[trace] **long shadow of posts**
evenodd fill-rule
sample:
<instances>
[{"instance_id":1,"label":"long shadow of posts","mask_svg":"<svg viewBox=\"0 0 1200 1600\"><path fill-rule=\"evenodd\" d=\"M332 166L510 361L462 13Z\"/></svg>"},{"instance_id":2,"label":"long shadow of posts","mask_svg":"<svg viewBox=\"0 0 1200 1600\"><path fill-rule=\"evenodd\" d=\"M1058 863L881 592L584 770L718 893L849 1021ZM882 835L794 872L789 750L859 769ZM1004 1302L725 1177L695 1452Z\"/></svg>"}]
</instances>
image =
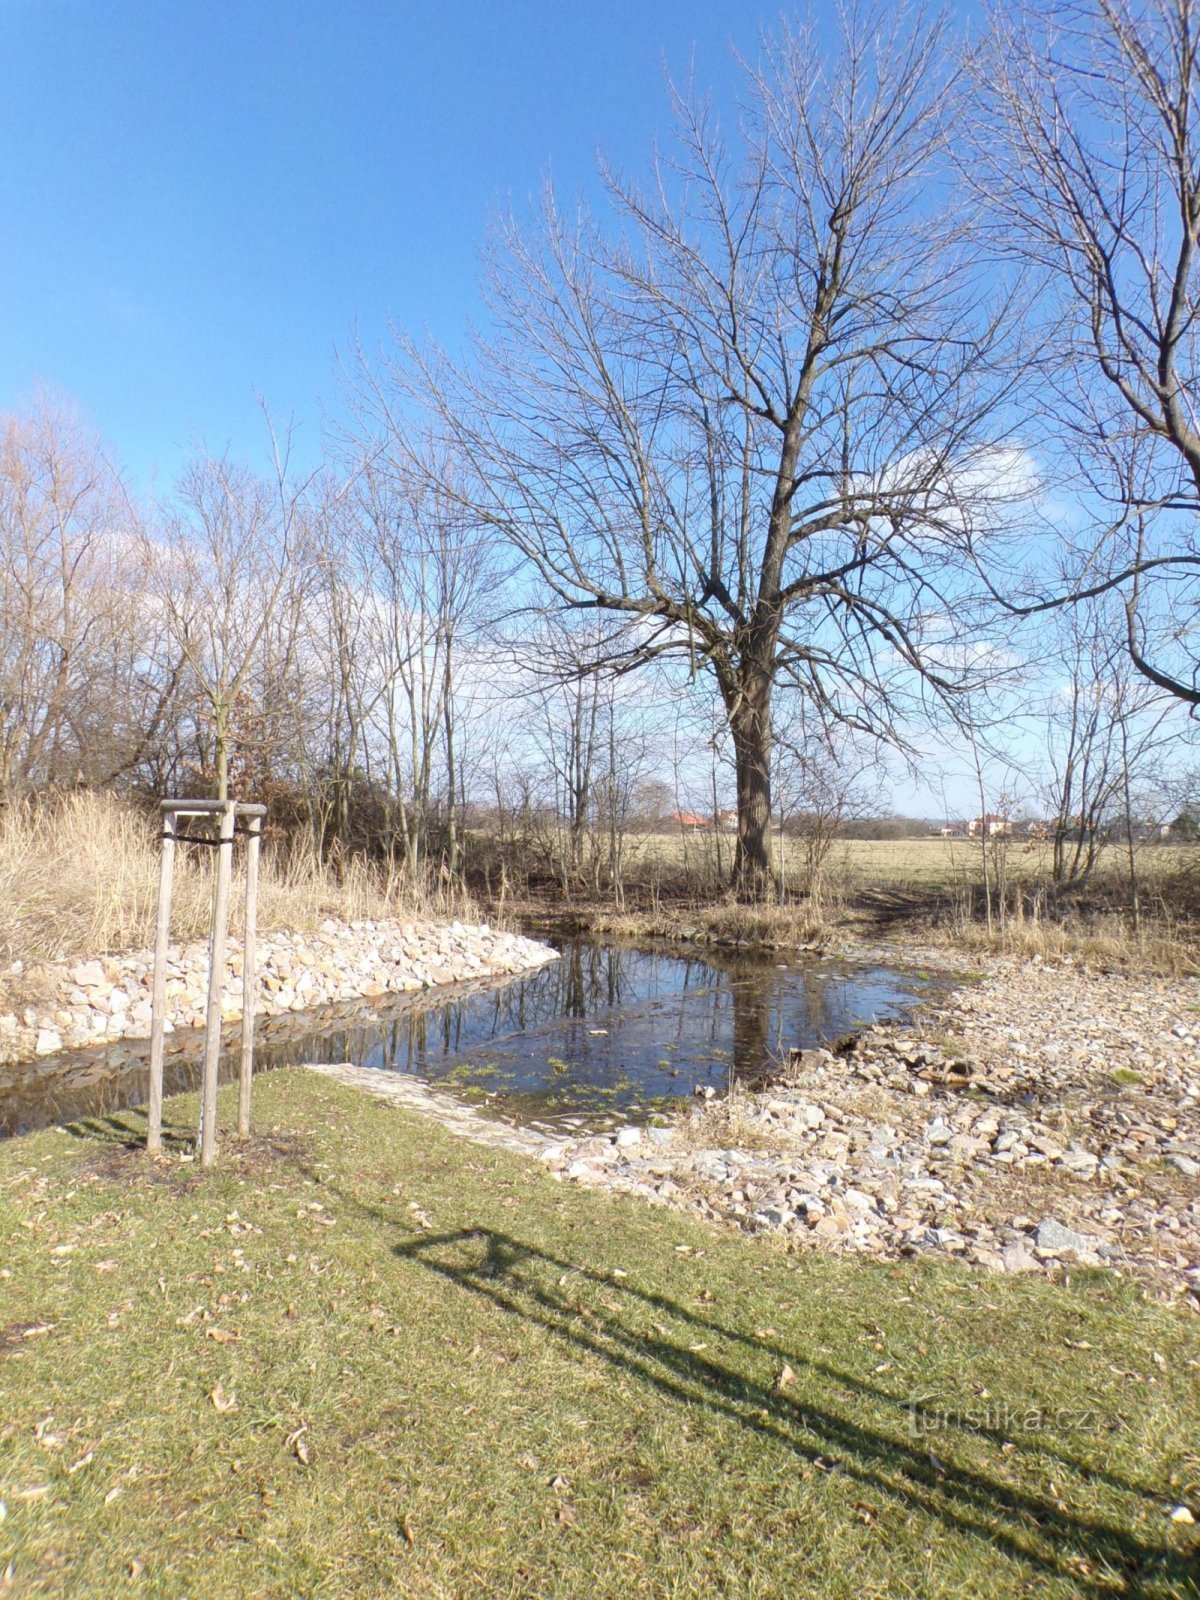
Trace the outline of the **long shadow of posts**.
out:
<instances>
[{"instance_id":1,"label":"long shadow of posts","mask_svg":"<svg viewBox=\"0 0 1200 1600\"><path fill-rule=\"evenodd\" d=\"M664 1297L579 1267L507 1234L484 1227L418 1238L395 1246L396 1257L418 1263L457 1287L533 1324L687 1408L707 1410L824 1471L842 1472L857 1485L986 1543L1036 1571L1070 1578L1080 1594L1170 1597L1200 1594L1194 1565L1164 1542L1150 1543L1111 1521L1072 1514L1061 1500L1042 1497L975 1468L956 1467L934 1458L928 1443L914 1437L911 1403L771 1342L759 1341ZM807 1398L798 1403L789 1393L672 1339L661 1323L633 1326L650 1312L680 1320L692 1335L697 1328L808 1373L830 1389L850 1386L880 1409L882 1426L869 1427ZM1132 1484L1065 1460L1141 1502L1155 1495L1151 1487ZM604 1287L599 1308L569 1297L573 1279ZM939 1432L937 1450L947 1456L954 1450L953 1433ZM1001 1436L964 1425L962 1439Z\"/></svg>"}]
</instances>

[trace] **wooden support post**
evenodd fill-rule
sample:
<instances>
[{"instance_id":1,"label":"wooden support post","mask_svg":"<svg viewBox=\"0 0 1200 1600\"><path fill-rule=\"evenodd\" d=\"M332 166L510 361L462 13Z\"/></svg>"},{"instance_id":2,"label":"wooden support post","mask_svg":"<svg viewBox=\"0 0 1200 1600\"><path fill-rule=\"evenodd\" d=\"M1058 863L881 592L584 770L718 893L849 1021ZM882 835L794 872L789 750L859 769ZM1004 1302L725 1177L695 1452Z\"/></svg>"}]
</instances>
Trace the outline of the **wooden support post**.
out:
<instances>
[{"instance_id":1,"label":"wooden support post","mask_svg":"<svg viewBox=\"0 0 1200 1600\"><path fill-rule=\"evenodd\" d=\"M164 811L153 977L149 1092L146 1149L154 1153L161 1149L164 1041L166 1000L165 993L175 850L176 820L174 812Z\"/></svg>"},{"instance_id":2,"label":"wooden support post","mask_svg":"<svg viewBox=\"0 0 1200 1600\"><path fill-rule=\"evenodd\" d=\"M251 815L247 820L248 825L243 953L241 1047L238 1107L238 1130L241 1137L249 1135L252 1085L255 990L257 890L261 827L261 817Z\"/></svg>"},{"instance_id":3,"label":"wooden support post","mask_svg":"<svg viewBox=\"0 0 1200 1600\"><path fill-rule=\"evenodd\" d=\"M215 1159L218 1070L220 1053L222 1012L221 1007L236 804L227 800L219 814L219 846L216 853L213 917L210 941L209 980L201 1103L200 1136L200 1165L209 1168Z\"/></svg>"}]
</instances>

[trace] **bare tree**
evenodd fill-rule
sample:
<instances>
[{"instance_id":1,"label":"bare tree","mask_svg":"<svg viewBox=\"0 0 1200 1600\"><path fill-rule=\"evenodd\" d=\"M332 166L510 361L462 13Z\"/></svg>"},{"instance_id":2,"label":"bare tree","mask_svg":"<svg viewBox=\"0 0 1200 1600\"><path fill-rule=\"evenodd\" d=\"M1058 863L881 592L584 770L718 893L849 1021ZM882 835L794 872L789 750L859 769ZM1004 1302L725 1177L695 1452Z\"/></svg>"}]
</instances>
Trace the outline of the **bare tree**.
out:
<instances>
[{"instance_id":1,"label":"bare tree","mask_svg":"<svg viewBox=\"0 0 1200 1600\"><path fill-rule=\"evenodd\" d=\"M1156 767L1161 770L1175 735L1176 700L1138 674L1102 604L1071 607L1062 619L1062 680L1044 710L1046 749L1052 777L1046 792L1050 807L1053 881L1067 887L1087 881L1107 845L1120 844L1124 856L1134 931L1140 923L1137 853L1141 839L1135 799L1143 793Z\"/></svg>"},{"instance_id":2,"label":"bare tree","mask_svg":"<svg viewBox=\"0 0 1200 1600\"><path fill-rule=\"evenodd\" d=\"M66 404L43 393L26 415L0 419L0 797L17 795L48 784L115 781L135 769L158 733L177 681L177 663L167 654L157 669L147 655L147 620L140 604L136 549L137 517L120 478L95 437Z\"/></svg>"},{"instance_id":3,"label":"bare tree","mask_svg":"<svg viewBox=\"0 0 1200 1600\"><path fill-rule=\"evenodd\" d=\"M185 665L207 735L216 797L227 798L234 751L265 753L276 747L288 728L286 707L292 696L280 690L292 679L300 635L298 620L305 587L313 571L304 496L309 484L291 482L286 441L274 450L274 473L262 479L226 458L199 457L184 470L163 536L147 535L143 551L154 604L171 644Z\"/></svg>"},{"instance_id":4,"label":"bare tree","mask_svg":"<svg viewBox=\"0 0 1200 1600\"><path fill-rule=\"evenodd\" d=\"M1200 660L1192 624L1200 591L1200 434L1195 413L1200 331L1197 267L1200 238L1200 7L1192 0L1073 0L995 14L992 38L977 60L981 112L966 169L985 193L1001 249L1032 266L1041 285L1043 391L1037 424L1064 450L1071 492L1088 525L1072 546L1071 582L1047 581L1017 609L1040 610L1118 590L1125 601L1122 631L1132 662L1148 681L1192 705L1200 705Z\"/></svg>"},{"instance_id":5,"label":"bare tree","mask_svg":"<svg viewBox=\"0 0 1200 1600\"><path fill-rule=\"evenodd\" d=\"M494 575L487 548L463 514L459 498L440 487L443 470L428 453L420 458L420 470L394 454L388 437L354 440L358 455L351 468L349 507L360 526L359 545L366 552L360 570L363 586L358 602L376 684L368 705L368 722L383 750L389 808L389 832L399 839L405 868L415 875L430 861L432 833L440 824L441 868L450 880L460 880L463 865L462 806L464 772L459 728L472 694L472 670L481 624L491 599Z\"/></svg>"},{"instance_id":6,"label":"bare tree","mask_svg":"<svg viewBox=\"0 0 1200 1600\"><path fill-rule=\"evenodd\" d=\"M494 330L465 364L411 347L389 369L393 395L419 395L435 418L458 475L450 489L477 521L502 533L530 564L540 591L608 621L596 662L622 670L671 655L715 676L734 749L738 816L735 882L754 893L768 884L773 689L783 675L802 690L818 718L876 732L896 728L906 696L928 683L947 690L958 674L938 647L954 609L954 574L964 534L995 498L994 389L987 370L1003 318L989 314L944 181L945 132L954 97L942 23L923 15L853 5L843 14L840 47L826 53L811 26L784 34L748 75L748 105L737 135L728 141L700 98L677 96L675 154L657 164L646 191L606 170L612 226L561 209L550 193L529 234L511 222L499 231L489 283ZM402 400L390 397L379 409L404 433Z\"/></svg>"},{"instance_id":7,"label":"bare tree","mask_svg":"<svg viewBox=\"0 0 1200 1600\"><path fill-rule=\"evenodd\" d=\"M819 910L825 895L827 870L835 847L847 823L879 813L880 789L875 763L847 741L842 748L833 747L818 734L805 730L802 716L792 724L784 724L776 752L775 793L781 845L781 872L785 834L799 842L803 890L814 910Z\"/></svg>"}]
</instances>

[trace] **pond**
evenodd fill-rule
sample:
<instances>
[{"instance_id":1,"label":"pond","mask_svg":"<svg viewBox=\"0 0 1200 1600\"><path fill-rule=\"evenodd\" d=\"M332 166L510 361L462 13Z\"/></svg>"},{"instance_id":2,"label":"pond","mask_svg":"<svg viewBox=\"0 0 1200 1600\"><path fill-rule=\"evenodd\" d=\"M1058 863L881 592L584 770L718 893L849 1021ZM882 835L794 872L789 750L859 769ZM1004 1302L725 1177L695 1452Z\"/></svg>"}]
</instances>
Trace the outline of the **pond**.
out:
<instances>
[{"instance_id":1,"label":"pond","mask_svg":"<svg viewBox=\"0 0 1200 1600\"><path fill-rule=\"evenodd\" d=\"M522 1120L580 1125L641 1115L708 1086L723 1093L737 1077L758 1074L771 1059L786 1059L789 1049L829 1043L872 1021L903 1013L918 1000L926 982L884 966L854 966L813 957L673 945L650 946L573 937L554 940L562 959L527 975L378 1001L324 1008L261 1022L256 1035L256 1071L290 1063L347 1061L384 1071L412 1073L496 1112ZM0 1071L0 1132L9 1134L145 1103L148 1042L131 1040L102 1050L74 1051ZM202 1034L171 1035L164 1076L167 1094L196 1087ZM222 1060L222 1078L236 1076L235 1025Z\"/></svg>"}]
</instances>

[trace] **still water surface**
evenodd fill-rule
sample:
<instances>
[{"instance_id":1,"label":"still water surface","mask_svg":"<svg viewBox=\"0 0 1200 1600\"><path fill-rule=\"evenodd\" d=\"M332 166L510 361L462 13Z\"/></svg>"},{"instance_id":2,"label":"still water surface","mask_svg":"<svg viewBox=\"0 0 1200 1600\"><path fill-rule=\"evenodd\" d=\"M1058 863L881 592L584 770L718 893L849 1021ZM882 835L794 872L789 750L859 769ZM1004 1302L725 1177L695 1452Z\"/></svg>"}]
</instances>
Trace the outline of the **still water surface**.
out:
<instances>
[{"instance_id":1,"label":"still water surface","mask_svg":"<svg viewBox=\"0 0 1200 1600\"><path fill-rule=\"evenodd\" d=\"M668 945L653 947L579 938L556 939L562 958L532 974L392 1000L324 1008L260 1024L256 1052L257 1070L295 1062L349 1061L375 1069L415 1074L505 1115L544 1121L638 1114L709 1085L723 1092L735 1077L759 1073L768 1060L785 1058L790 1048L832 1042L865 1023L902 1012L921 996L922 981L882 966L854 967L822 960ZM133 1040L103 1051L71 1052L18 1070L10 1084L0 1068L0 1131L9 1132L133 1107L145 1102L147 1045ZM173 1036L166 1069L168 1094L196 1086L200 1035ZM230 1048L223 1059L223 1077L236 1075L236 1053Z\"/></svg>"}]
</instances>

